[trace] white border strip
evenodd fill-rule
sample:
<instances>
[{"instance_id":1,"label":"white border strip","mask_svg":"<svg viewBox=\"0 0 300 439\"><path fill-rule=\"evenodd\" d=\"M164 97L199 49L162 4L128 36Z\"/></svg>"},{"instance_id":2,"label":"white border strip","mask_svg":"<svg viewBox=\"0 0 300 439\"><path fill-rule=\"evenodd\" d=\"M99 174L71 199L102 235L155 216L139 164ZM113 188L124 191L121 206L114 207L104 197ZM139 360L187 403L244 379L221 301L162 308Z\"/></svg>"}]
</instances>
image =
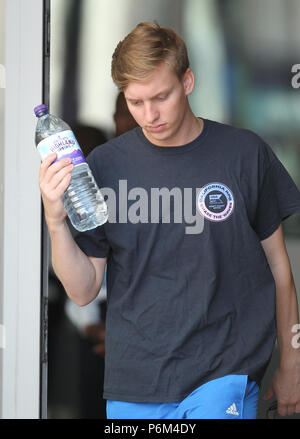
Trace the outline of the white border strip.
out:
<instances>
[{"instance_id":1,"label":"white border strip","mask_svg":"<svg viewBox=\"0 0 300 439\"><path fill-rule=\"evenodd\" d=\"M34 143L35 117L33 113L33 107L41 103L42 87L43 0L10 0L6 3L5 26L5 67L6 79L4 115L5 119L4 132L4 234L3 257L3 323L6 335L6 347L2 352L3 361L2 368L2 387L0 395L2 399L2 419L33 419L39 417L40 380L40 314L41 206L38 179L40 161Z\"/></svg>"},{"instance_id":2,"label":"white border strip","mask_svg":"<svg viewBox=\"0 0 300 439\"><path fill-rule=\"evenodd\" d=\"M6 345L6 337L5 326L0 324L0 349L5 349Z\"/></svg>"}]
</instances>

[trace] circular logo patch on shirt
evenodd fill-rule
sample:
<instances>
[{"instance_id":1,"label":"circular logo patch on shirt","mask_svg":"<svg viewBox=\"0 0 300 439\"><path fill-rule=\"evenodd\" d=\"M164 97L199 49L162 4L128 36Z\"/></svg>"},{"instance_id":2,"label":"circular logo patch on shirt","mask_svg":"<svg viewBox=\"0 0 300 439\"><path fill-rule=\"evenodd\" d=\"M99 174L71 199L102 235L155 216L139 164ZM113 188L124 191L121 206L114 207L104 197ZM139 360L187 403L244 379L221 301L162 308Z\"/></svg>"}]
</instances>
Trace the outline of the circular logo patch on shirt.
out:
<instances>
[{"instance_id":1,"label":"circular logo patch on shirt","mask_svg":"<svg viewBox=\"0 0 300 439\"><path fill-rule=\"evenodd\" d=\"M206 218L211 221L223 221L227 219L232 213L234 208L234 199L232 191L225 185L221 183L217 182L213 182L206 185L202 188L198 195L197 202L197 206L200 213Z\"/></svg>"}]
</instances>

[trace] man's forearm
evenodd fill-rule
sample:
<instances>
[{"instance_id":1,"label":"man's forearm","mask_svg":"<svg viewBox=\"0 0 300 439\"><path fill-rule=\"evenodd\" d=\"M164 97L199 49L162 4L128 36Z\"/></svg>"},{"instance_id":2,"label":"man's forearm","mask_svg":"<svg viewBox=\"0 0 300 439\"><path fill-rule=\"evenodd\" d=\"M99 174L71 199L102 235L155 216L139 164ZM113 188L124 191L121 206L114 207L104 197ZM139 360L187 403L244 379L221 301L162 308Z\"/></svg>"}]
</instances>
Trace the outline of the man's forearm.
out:
<instances>
[{"instance_id":1,"label":"man's forearm","mask_svg":"<svg viewBox=\"0 0 300 439\"><path fill-rule=\"evenodd\" d=\"M280 363L279 367L274 374L266 393L264 397L267 400L276 395L278 407L278 412L281 416L290 415L296 412L300 412L300 350L297 343L294 343L295 334L294 329L298 328L299 320L299 315L296 290L289 258L286 248L281 224L276 231L268 238L261 242L263 247L276 284L276 310L277 332L277 338L280 355Z\"/></svg>"},{"instance_id":2,"label":"man's forearm","mask_svg":"<svg viewBox=\"0 0 300 439\"><path fill-rule=\"evenodd\" d=\"M295 285L291 271L285 273L282 271L281 273L277 271L274 276L276 284L276 302L277 336L278 345L280 353L280 367L287 368L294 366L295 361L300 362L300 349L297 349L292 342L294 335L293 328L299 324L299 317L297 295Z\"/></svg>"},{"instance_id":3,"label":"man's forearm","mask_svg":"<svg viewBox=\"0 0 300 439\"><path fill-rule=\"evenodd\" d=\"M68 296L77 304L81 306L85 305L93 300L99 292L101 285L97 285L95 268L87 256L83 253L74 240L66 222L60 228L53 230L49 229L51 241L52 261L53 268L57 276L63 285Z\"/></svg>"}]
</instances>

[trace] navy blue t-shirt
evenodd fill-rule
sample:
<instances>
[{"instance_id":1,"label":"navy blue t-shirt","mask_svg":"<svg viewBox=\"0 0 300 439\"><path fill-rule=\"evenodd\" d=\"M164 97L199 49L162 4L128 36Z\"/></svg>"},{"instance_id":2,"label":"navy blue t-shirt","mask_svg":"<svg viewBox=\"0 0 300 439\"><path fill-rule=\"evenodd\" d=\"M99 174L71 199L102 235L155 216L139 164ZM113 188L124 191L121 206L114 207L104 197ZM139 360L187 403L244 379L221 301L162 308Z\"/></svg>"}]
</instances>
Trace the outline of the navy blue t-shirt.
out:
<instances>
[{"instance_id":1,"label":"navy blue t-shirt","mask_svg":"<svg viewBox=\"0 0 300 439\"><path fill-rule=\"evenodd\" d=\"M107 292L106 343L104 398L140 402L164 402L181 400L204 382L229 374L247 374L259 384L272 354L276 335L275 302L275 283L260 241L270 236L279 226L282 220L294 213L300 213L300 193L290 176L269 146L253 132L204 119L204 130L198 138L185 146L161 147L151 144L144 136L141 128L137 128L96 148L87 159L99 186L107 197L109 220L106 224L91 231L79 234L75 241L88 256L107 258Z\"/></svg>"}]
</instances>

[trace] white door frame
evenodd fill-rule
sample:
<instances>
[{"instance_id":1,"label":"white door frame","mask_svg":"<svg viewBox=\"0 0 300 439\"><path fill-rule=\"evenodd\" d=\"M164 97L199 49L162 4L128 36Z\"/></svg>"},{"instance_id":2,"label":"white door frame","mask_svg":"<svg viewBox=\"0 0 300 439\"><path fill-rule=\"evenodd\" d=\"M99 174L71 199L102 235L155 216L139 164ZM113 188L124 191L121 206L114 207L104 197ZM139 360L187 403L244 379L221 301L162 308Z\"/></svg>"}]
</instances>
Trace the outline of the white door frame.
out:
<instances>
[{"instance_id":1,"label":"white door frame","mask_svg":"<svg viewBox=\"0 0 300 439\"><path fill-rule=\"evenodd\" d=\"M2 217L0 235L3 244L0 271L0 323L5 331L5 346L0 347L1 352L0 361L0 417L4 419L34 419L40 417L40 319L41 297L41 201L38 183L40 160L36 151L34 142L35 118L32 108L42 102L43 78L43 0L0 0L5 7L5 74L4 119L3 169L0 173L1 193L0 213Z\"/></svg>"}]
</instances>

